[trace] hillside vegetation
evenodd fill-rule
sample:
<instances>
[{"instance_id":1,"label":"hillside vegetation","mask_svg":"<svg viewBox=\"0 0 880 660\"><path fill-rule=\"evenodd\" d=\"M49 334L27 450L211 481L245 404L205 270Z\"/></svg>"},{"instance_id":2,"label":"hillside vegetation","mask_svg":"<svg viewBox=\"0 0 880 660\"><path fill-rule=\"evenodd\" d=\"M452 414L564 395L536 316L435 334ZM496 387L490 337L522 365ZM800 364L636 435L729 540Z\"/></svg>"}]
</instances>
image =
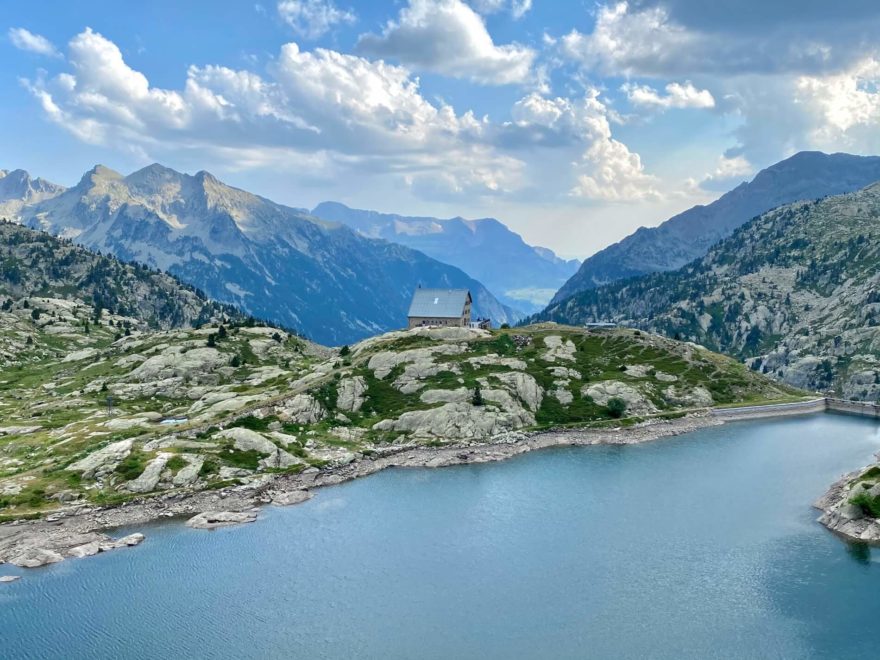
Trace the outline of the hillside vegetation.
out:
<instances>
[{"instance_id":1,"label":"hillside vegetation","mask_svg":"<svg viewBox=\"0 0 880 660\"><path fill-rule=\"evenodd\" d=\"M600 320L626 320L636 326L703 345L747 360L752 368L804 389L827 391L850 398L877 400L880 390L880 183L854 193L781 207L755 219L713 248L705 257L675 272L651 275L584 292L549 308L540 317L572 323Z\"/></svg>"},{"instance_id":2,"label":"hillside vegetation","mask_svg":"<svg viewBox=\"0 0 880 660\"><path fill-rule=\"evenodd\" d=\"M238 323L162 331L131 330L118 336L127 319L110 314L96 321L93 307L43 298L37 304L68 331L57 334L29 319L21 300L0 315L3 336L23 339L27 349L3 370L0 395L0 516L14 517L45 512L68 502L116 503L148 493L224 488L285 473L331 468L367 456L399 451L402 447L491 441L510 432L572 424L629 424L650 416L675 415L707 405L780 399L796 394L730 360L692 345L634 331L592 332L550 325L495 332L457 328L419 329L389 333L337 351L323 348L276 329Z\"/></svg>"}]
</instances>

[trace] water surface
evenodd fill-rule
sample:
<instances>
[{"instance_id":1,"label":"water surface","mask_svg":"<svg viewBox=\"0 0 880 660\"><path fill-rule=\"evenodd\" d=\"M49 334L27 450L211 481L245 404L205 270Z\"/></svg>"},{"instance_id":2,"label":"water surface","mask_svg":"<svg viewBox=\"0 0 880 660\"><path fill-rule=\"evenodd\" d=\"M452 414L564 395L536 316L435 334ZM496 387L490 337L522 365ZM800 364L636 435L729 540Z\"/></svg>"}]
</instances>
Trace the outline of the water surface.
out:
<instances>
[{"instance_id":1,"label":"water surface","mask_svg":"<svg viewBox=\"0 0 880 660\"><path fill-rule=\"evenodd\" d=\"M305 505L267 510L256 524L212 532L192 531L174 523L152 526L142 546L23 573L24 580L0 586L0 657L79 658L235 657L320 658L755 658L877 658L880 643L873 637L880 611L880 553L846 545L818 525L811 504L839 474L867 463L880 446L877 423L834 414L795 419L731 424L641 446L574 448L537 452L501 463L430 470L392 470L323 491Z\"/></svg>"}]
</instances>

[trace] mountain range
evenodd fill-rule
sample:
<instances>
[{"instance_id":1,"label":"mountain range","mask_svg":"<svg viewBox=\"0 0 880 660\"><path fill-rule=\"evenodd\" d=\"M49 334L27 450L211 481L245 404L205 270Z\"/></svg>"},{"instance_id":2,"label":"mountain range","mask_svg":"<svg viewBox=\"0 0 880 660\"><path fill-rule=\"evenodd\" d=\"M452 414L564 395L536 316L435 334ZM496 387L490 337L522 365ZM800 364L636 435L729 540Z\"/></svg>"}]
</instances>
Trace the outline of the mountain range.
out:
<instances>
[{"instance_id":1,"label":"mountain range","mask_svg":"<svg viewBox=\"0 0 880 660\"><path fill-rule=\"evenodd\" d=\"M701 258L676 271L656 273L581 292L551 306L538 318L577 324L592 321L620 321L675 338L689 340L746 360L754 368L800 388L825 391L829 389L847 398L877 400L880 391L880 182L856 192L783 206L759 216L738 229Z\"/></svg>"},{"instance_id":2,"label":"mountain range","mask_svg":"<svg viewBox=\"0 0 880 660\"><path fill-rule=\"evenodd\" d=\"M57 187L42 193L37 180L23 175L14 191L37 191L7 202L7 218L70 239L89 248L165 270L204 291L211 298L234 305L248 313L290 327L319 342L334 345L349 343L373 334L404 326L411 293L418 286L469 288L474 298L474 312L499 324L518 320L519 314L499 302L487 288L461 270L401 245L367 238L340 224L329 222L225 184L204 171L188 176L156 163L126 176L100 165L87 172L76 186L65 190Z\"/></svg>"},{"instance_id":3,"label":"mountain range","mask_svg":"<svg viewBox=\"0 0 880 660\"><path fill-rule=\"evenodd\" d=\"M739 226L758 215L779 206L793 202L856 191L880 179L880 157L866 157L840 153L800 152L759 172L751 182L743 183L710 204L693 207L653 228L641 228L633 234L586 259L576 274L563 285L553 298L552 303L556 304L581 291L619 280L655 272L674 270L706 254L710 247L733 232Z\"/></svg>"},{"instance_id":4,"label":"mountain range","mask_svg":"<svg viewBox=\"0 0 880 660\"><path fill-rule=\"evenodd\" d=\"M539 312L550 300L555 292L574 274L581 263L577 260L563 260L550 249L528 245L522 237L494 218L470 220L459 217L444 219L429 217L412 217L350 208L338 202L324 202L311 210L312 215L345 224L368 238L380 238L416 249L442 262L458 267L487 286L502 302L527 313Z\"/></svg>"}]
</instances>

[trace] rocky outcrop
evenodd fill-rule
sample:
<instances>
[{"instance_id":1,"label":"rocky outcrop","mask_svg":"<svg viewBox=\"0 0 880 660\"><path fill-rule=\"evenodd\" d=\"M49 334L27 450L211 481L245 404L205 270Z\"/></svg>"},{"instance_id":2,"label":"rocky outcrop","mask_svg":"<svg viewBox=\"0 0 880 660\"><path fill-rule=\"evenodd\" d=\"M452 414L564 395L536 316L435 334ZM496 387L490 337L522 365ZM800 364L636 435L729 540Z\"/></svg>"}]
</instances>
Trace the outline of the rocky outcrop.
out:
<instances>
[{"instance_id":1,"label":"rocky outcrop","mask_svg":"<svg viewBox=\"0 0 880 660\"><path fill-rule=\"evenodd\" d=\"M173 485L177 487L185 486L193 484L197 479L205 461L205 457L200 455L183 455L188 464L180 469L174 477L172 481Z\"/></svg>"},{"instance_id":2,"label":"rocky outcrop","mask_svg":"<svg viewBox=\"0 0 880 660\"><path fill-rule=\"evenodd\" d=\"M68 471L81 472L83 477L98 479L112 472L120 462L130 454L134 442L130 439L116 442L94 452L69 466Z\"/></svg>"},{"instance_id":3,"label":"rocky outcrop","mask_svg":"<svg viewBox=\"0 0 880 660\"><path fill-rule=\"evenodd\" d=\"M313 424L325 418L326 412L319 402L312 396L308 394L299 394L286 401L275 409L276 414L283 420L299 424Z\"/></svg>"},{"instance_id":4,"label":"rocky outcrop","mask_svg":"<svg viewBox=\"0 0 880 660\"><path fill-rule=\"evenodd\" d=\"M190 518L186 523L187 526L196 529L212 529L253 522L257 519L257 513L253 511L237 512L222 511L218 512L204 512Z\"/></svg>"},{"instance_id":5,"label":"rocky outcrop","mask_svg":"<svg viewBox=\"0 0 880 660\"><path fill-rule=\"evenodd\" d=\"M340 410L346 412L358 412L361 408L364 402L367 390L366 380L361 376L354 376L341 380L338 386L337 407Z\"/></svg>"},{"instance_id":6,"label":"rocky outcrop","mask_svg":"<svg viewBox=\"0 0 880 660\"><path fill-rule=\"evenodd\" d=\"M171 453L161 452L151 461L147 465L142 474L135 479L125 484L126 490L135 493L145 493L155 491L158 485L162 474L168 461L174 455Z\"/></svg>"},{"instance_id":7,"label":"rocky outcrop","mask_svg":"<svg viewBox=\"0 0 880 660\"><path fill-rule=\"evenodd\" d=\"M503 373L493 374L492 377L511 388L515 394L532 412L536 412L540 406L543 396L543 390L532 376L528 374L520 372Z\"/></svg>"},{"instance_id":8,"label":"rocky outcrop","mask_svg":"<svg viewBox=\"0 0 880 660\"><path fill-rule=\"evenodd\" d=\"M569 339L556 335L549 335L544 338L544 343L546 350L543 355L545 360L549 362L564 361L574 361L576 348L573 342Z\"/></svg>"},{"instance_id":9,"label":"rocky outcrop","mask_svg":"<svg viewBox=\"0 0 880 660\"><path fill-rule=\"evenodd\" d=\"M584 386L582 394L590 397L599 405L606 405L611 398L621 398L626 404L626 414L651 414L657 412L656 406L631 385L618 381L605 381L600 383Z\"/></svg>"},{"instance_id":10,"label":"rocky outcrop","mask_svg":"<svg viewBox=\"0 0 880 660\"><path fill-rule=\"evenodd\" d=\"M486 406L474 406L469 403L448 403L439 407L425 410L407 412L396 419L382 421L373 426L374 430L406 433L419 438L434 438L444 440L483 440L499 434L534 424L534 415L517 406L512 406L510 410L494 410ZM488 399L493 393L486 390L482 395Z\"/></svg>"},{"instance_id":11,"label":"rocky outcrop","mask_svg":"<svg viewBox=\"0 0 880 660\"><path fill-rule=\"evenodd\" d=\"M302 463L301 460L280 448L267 438L259 433L246 428L234 427L222 431L216 435L219 437L233 440L233 446L240 451L254 451L267 456L259 462L262 468L285 468Z\"/></svg>"},{"instance_id":12,"label":"rocky outcrop","mask_svg":"<svg viewBox=\"0 0 880 660\"><path fill-rule=\"evenodd\" d=\"M832 486L814 505L823 512L818 521L832 531L850 540L871 543L880 543L880 520L869 512L859 501L873 501L880 504L880 464L876 464L846 475Z\"/></svg>"},{"instance_id":13,"label":"rocky outcrop","mask_svg":"<svg viewBox=\"0 0 880 660\"><path fill-rule=\"evenodd\" d=\"M30 548L15 556L10 559L9 563L16 566L26 568L35 568L63 561L64 557L59 553L53 550L35 547L36 548Z\"/></svg>"}]
</instances>

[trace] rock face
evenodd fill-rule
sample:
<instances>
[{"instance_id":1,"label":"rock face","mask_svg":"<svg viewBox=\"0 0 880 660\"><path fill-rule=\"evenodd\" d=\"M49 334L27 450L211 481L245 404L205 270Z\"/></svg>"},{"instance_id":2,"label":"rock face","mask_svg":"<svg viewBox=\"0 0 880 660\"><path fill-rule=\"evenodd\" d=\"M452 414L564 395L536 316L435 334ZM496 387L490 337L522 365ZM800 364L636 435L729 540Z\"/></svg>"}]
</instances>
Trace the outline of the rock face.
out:
<instances>
[{"instance_id":1,"label":"rock face","mask_svg":"<svg viewBox=\"0 0 880 660\"><path fill-rule=\"evenodd\" d=\"M124 440L110 444L67 467L69 471L81 472L84 478L99 478L113 471L120 462L130 454L133 444L133 440Z\"/></svg>"},{"instance_id":2,"label":"rock face","mask_svg":"<svg viewBox=\"0 0 880 660\"><path fill-rule=\"evenodd\" d=\"M326 412L318 401L312 396L308 394L299 394L286 401L283 405L277 408L276 412L281 419L291 422L301 424L310 424L315 423L325 418Z\"/></svg>"},{"instance_id":3,"label":"rock face","mask_svg":"<svg viewBox=\"0 0 880 660\"><path fill-rule=\"evenodd\" d=\"M872 543L880 543L880 520L867 513L863 507L856 503L858 497L880 504L880 464L876 464L846 475L832 486L814 505L823 512L818 521L831 530L851 540Z\"/></svg>"},{"instance_id":4,"label":"rock face","mask_svg":"<svg viewBox=\"0 0 880 660\"><path fill-rule=\"evenodd\" d=\"M186 525L195 529L212 529L246 523L254 522L257 518L256 512L220 512L206 512L198 514L187 521Z\"/></svg>"},{"instance_id":5,"label":"rock face","mask_svg":"<svg viewBox=\"0 0 880 660\"><path fill-rule=\"evenodd\" d=\"M347 412L358 412L362 407L367 389L367 385L365 380L361 375L343 379L339 382L338 391L337 408L342 411Z\"/></svg>"}]
</instances>

